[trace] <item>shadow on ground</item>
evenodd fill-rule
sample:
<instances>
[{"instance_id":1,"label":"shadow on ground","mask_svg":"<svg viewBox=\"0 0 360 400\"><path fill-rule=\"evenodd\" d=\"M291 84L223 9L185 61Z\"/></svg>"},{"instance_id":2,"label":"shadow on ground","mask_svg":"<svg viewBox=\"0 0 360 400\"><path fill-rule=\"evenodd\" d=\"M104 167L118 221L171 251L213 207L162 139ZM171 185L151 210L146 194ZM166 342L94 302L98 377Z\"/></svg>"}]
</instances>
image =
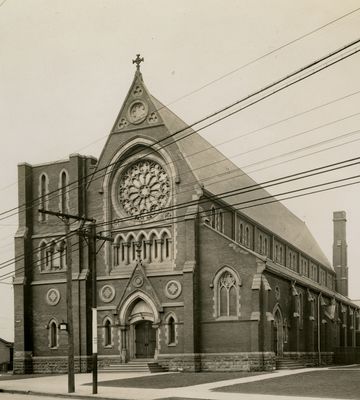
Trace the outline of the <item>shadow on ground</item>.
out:
<instances>
[{"instance_id":1,"label":"shadow on ground","mask_svg":"<svg viewBox=\"0 0 360 400\"><path fill-rule=\"evenodd\" d=\"M161 374L159 375L155 374L149 376L101 381L101 377L100 375L98 384L99 386L114 387L148 388L158 389L183 387L225 380L241 378L264 374L264 373L268 374L270 372L199 372L197 373L177 373Z\"/></svg>"},{"instance_id":2,"label":"shadow on ground","mask_svg":"<svg viewBox=\"0 0 360 400\"><path fill-rule=\"evenodd\" d=\"M257 382L253 382L221 387L213 390L219 392L241 393L254 394L265 394L279 396L297 396L344 399L360 399L360 370L353 371L344 369L330 370L321 370L286 376L269 379Z\"/></svg>"}]
</instances>

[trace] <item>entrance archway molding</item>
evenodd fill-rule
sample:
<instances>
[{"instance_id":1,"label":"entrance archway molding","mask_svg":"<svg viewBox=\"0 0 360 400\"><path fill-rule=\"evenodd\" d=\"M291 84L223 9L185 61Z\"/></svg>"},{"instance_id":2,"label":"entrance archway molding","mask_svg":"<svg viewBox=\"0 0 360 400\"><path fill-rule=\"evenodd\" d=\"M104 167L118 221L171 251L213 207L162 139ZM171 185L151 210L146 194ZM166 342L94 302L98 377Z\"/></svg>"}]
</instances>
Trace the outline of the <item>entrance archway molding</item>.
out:
<instances>
[{"instance_id":1,"label":"entrance archway molding","mask_svg":"<svg viewBox=\"0 0 360 400\"><path fill-rule=\"evenodd\" d=\"M128 322L127 319L129 312L130 308L134 302L140 299L149 305L153 313L154 318L153 323L158 325L160 322L160 316L159 311L150 296L140 290L138 290L130 295L120 304L118 308L119 320L121 326L125 326ZM145 314L143 319L149 319Z\"/></svg>"}]
</instances>

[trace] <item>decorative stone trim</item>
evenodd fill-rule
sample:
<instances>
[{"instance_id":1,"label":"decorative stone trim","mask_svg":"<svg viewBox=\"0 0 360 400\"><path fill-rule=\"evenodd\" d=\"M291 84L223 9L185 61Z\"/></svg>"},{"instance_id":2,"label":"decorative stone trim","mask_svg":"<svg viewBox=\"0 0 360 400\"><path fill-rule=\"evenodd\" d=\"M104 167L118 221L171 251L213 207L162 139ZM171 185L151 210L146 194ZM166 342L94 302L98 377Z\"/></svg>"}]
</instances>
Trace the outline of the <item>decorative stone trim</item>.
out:
<instances>
[{"instance_id":1,"label":"decorative stone trim","mask_svg":"<svg viewBox=\"0 0 360 400\"><path fill-rule=\"evenodd\" d=\"M144 280L142 276L137 274L136 274L133 279L132 282L133 286L136 286L134 287L139 288L143 286Z\"/></svg>"},{"instance_id":2,"label":"decorative stone trim","mask_svg":"<svg viewBox=\"0 0 360 400\"><path fill-rule=\"evenodd\" d=\"M47 304L51 306L54 306L58 304L61 298L61 296L59 290L55 288L52 288L48 290L45 297Z\"/></svg>"},{"instance_id":3,"label":"decorative stone trim","mask_svg":"<svg viewBox=\"0 0 360 400\"><path fill-rule=\"evenodd\" d=\"M182 291L182 286L180 282L176 280L171 280L169 281L168 281L165 287L165 295L170 299L175 299L179 297Z\"/></svg>"},{"instance_id":4,"label":"decorative stone trim","mask_svg":"<svg viewBox=\"0 0 360 400\"><path fill-rule=\"evenodd\" d=\"M113 286L109 284L108 285L104 285L99 291L99 296L102 301L106 303L108 303L112 301L114 299L116 292Z\"/></svg>"}]
</instances>

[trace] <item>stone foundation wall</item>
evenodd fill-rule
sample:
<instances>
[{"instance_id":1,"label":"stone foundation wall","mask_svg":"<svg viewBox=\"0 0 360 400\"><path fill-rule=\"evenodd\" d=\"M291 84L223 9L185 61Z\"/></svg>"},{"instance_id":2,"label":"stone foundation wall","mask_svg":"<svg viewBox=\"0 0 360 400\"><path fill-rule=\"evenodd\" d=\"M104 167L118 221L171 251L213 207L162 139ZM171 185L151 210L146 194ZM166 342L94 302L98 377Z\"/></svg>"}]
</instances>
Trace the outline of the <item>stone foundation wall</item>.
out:
<instances>
[{"instance_id":1,"label":"stone foundation wall","mask_svg":"<svg viewBox=\"0 0 360 400\"><path fill-rule=\"evenodd\" d=\"M346 348L336 348L335 353L335 362L338 364L356 364L360 363L360 347L350 347Z\"/></svg>"},{"instance_id":2,"label":"stone foundation wall","mask_svg":"<svg viewBox=\"0 0 360 400\"><path fill-rule=\"evenodd\" d=\"M319 364L319 353L317 352L284 352L283 357L284 358L296 360L301 360L304 364L305 365L314 366L318 366ZM322 352L321 355L321 365L329 365L334 364L334 353L332 352Z\"/></svg>"},{"instance_id":3,"label":"stone foundation wall","mask_svg":"<svg viewBox=\"0 0 360 400\"><path fill-rule=\"evenodd\" d=\"M158 364L166 368L170 371L193 372L197 372L201 370L201 362L200 364L201 356L198 354L175 354L173 355L167 354L165 355L158 355L157 360Z\"/></svg>"},{"instance_id":4,"label":"stone foundation wall","mask_svg":"<svg viewBox=\"0 0 360 400\"><path fill-rule=\"evenodd\" d=\"M63 373L67 373L68 367L68 361L67 357L29 357L24 358L14 358L14 374L28 374L37 373L46 374ZM92 369L92 360L91 356L86 356L82 357L74 357L74 367L75 373L84 372L90 372Z\"/></svg>"},{"instance_id":5,"label":"stone foundation wall","mask_svg":"<svg viewBox=\"0 0 360 400\"><path fill-rule=\"evenodd\" d=\"M14 355L13 364L13 373L16 374L28 374L32 373L32 353L30 352L21 352L17 351Z\"/></svg>"},{"instance_id":6,"label":"stone foundation wall","mask_svg":"<svg viewBox=\"0 0 360 400\"><path fill-rule=\"evenodd\" d=\"M251 352L245 353L207 353L189 355L183 354L169 355L159 355L157 361L159 364L171 371L196 372L201 371L272 371L275 367L275 356L273 352L259 353Z\"/></svg>"},{"instance_id":7,"label":"stone foundation wall","mask_svg":"<svg viewBox=\"0 0 360 400\"><path fill-rule=\"evenodd\" d=\"M107 367L110 365L119 364L121 363L120 355L113 355L115 356L109 355L105 356L103 355L99 355L98 358L98 368L102 368Z\"/></svg>"}]
</instances>

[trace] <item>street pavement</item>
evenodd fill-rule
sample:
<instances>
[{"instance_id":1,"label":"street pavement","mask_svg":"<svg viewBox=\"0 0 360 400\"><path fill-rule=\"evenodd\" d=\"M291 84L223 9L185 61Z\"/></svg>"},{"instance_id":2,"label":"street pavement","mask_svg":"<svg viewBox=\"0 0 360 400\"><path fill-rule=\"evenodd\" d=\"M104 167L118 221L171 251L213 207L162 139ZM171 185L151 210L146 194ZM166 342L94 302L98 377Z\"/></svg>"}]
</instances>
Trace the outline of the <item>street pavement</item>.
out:
<instances>
[{"instance_id":1,"label":"street pavement","mask_svg":"<svg viewBox=\"0 0 360 400\"><path fill-rule=\"evenodd\" d=\"M178 398L217 400L278 400L280 396L270 395L213 392L212 389L241 383L254 382L260 382L267 379L306 372L319 371L315 368L304 368L306 369L288 370L282 370L271 373L208 383L184 387L160 389L117 387L99 386L97 395L92 395L92 374L77 374L75 377L75 394L67 394L67 375L57 375L43 376L24 379L20 379L0 380L0 400L13 400L18 399L20 394L27 394L38 398L39 394L45 400L44 396L51 396L71 398L93 398L137 400L143 399L148 400ZM98 378L99 382L117 379L125 379L152 375L149 373L104 373L100 372ZM319 400L318 398L302 397L299 395L291 396L291 400ZM27 395L23 400L32 400ZM166 373L161 373L166 380ZM11 397L9 393L13 393L15 397Z\"/></svg>"}]
</instances>

